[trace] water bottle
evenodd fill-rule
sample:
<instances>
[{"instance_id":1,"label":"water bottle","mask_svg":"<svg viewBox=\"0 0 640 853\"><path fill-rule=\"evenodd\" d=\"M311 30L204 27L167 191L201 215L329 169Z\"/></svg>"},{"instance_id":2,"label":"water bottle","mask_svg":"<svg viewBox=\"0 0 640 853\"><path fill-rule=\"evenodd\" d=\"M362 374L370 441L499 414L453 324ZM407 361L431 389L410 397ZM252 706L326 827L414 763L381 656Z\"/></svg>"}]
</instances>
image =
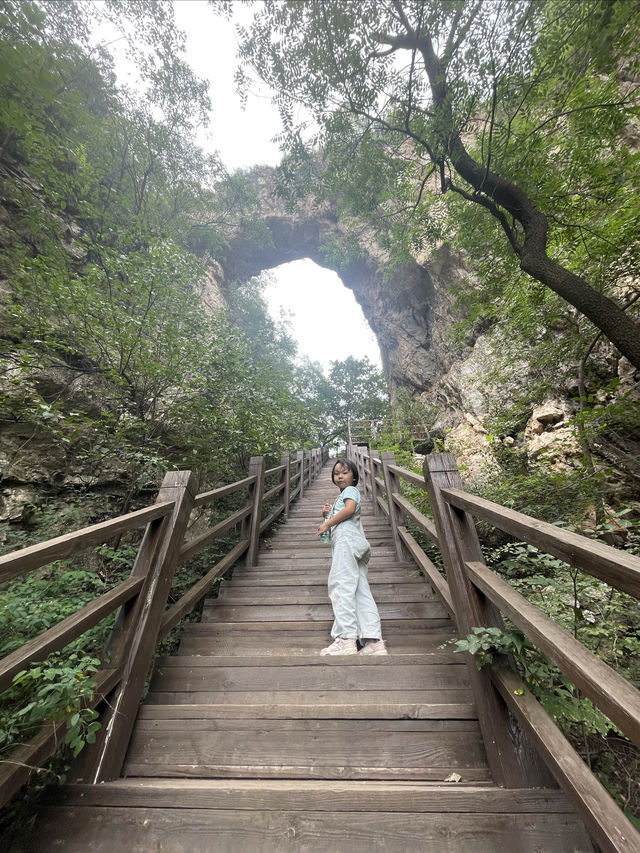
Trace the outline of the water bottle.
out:
<instances>
[{"instance_id":1,"label":"water bottle","mask_svg":"<svg viewBox=\"0 0 640 853\"><path fill-rule=\"evenodd\" d=\"M320 541L328 543L330 543L331 539L331 530L330 528L320 534Z\"/></svg>"}]
</instances>

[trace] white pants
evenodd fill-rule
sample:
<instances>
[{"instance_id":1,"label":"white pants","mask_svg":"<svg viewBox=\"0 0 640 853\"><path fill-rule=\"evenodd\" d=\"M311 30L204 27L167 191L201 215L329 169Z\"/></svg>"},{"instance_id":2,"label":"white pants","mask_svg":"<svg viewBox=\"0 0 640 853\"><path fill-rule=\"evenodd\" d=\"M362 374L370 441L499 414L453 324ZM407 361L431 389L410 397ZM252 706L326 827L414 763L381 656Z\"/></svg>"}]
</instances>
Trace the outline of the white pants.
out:
<instances>
[{"instance_id":1,"label":"white pants","mask_svg":"<svg viewBox=\"0 0 640 853\"><path fill-rule=\"evenodd\" d=\"M334 621L331 632L332 637L341 637L345 639L368 638L382 638L379 613L368 583L367 574L367 566L370 555L370 545L364 537L356 535L347 529L337 530L332 537L332 563L328 581L328 590L334 614Z\"/></svg>"}]
</instances>

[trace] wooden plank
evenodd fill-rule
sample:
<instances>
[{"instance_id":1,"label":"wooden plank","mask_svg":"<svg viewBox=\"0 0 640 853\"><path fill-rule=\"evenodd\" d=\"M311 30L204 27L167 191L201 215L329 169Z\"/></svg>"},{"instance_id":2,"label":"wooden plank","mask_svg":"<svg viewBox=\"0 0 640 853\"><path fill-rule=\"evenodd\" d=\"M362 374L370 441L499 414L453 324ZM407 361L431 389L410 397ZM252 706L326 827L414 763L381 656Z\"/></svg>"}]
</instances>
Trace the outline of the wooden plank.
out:
<instances>
[{"instance_id":1,"label":"wooden plank","mask_svg":"<svg viewBox=\"0 0 640 853\"><path fill-rule=\"evenodd\" d=\"M403 526L399 526L399 534L410 553L427 580L439 596L449 614L455 619L455 612L449 586L446 580L441 574L437 567L429 559L410 532Z\"/></svg>"},{"instance_id":2,"label":"wooden plank","mask_svg":"<svg viewBox=\"0 0 640 853\"><path fill-rule=\"evenodd\" d=\"M119 534L142 526L169 514L175 505L172 500L161 502L134 512L57 537L0 557L0 583L19 576L56 560L67 558L91 546L100 544Z\"/></svg>"},{"instance_id":3,"label":"wooden plank","mask_svg":"<svg viewBox=\"0 0 640 853\"><path fill-rule=\"evenodd\" d=\"M270 605L258 606L254 605L212 606L206 603L202 616L212 621L333 621L333 612L330 604L324 605ZM381 603L378 608L382 621L400 619L446 619L447 613L439 602L425 602Z\"/></svg>"},{"instance_id":4,"label":"wooden plank","mask_svg":"<svg viewBox=\"0 0 640 853\"><path fill-rule=\"evenodd\" d=\"M326 662L328 657L335 662L336 657L327 656L321 657L318 651L329 642L327 638L307 634L306 638L287 638L279 643L273 636L257 637L245 642L240 638L231 637L225 640L197 639L182 640L179 650L179 660L187 656L212 657L211 665L244 665L245 661L256 665L269 659L273 665L290 665L293 660L302 664L334 666L339 664ZM456 655L451 651L437 648L441 643L430 642L425 636L418 639L399 637L387 638L388 656L347 655L340 658L345 666L368 665L382 666L409 663L450 663L460 666L464 665L460 655Z\"/></svg>"},{"instance_id":5,"label":"wooden plank","mask_svg":"<svg viewBox=\"0 0 640 853\"><path fill-rule=\"evenodd\" d=\"M516 674L504 668L491 667L491 675L509 707L533 738L558 783L574 806L594 839L604 853L640 853L640 834L633 826L532 694L524 686Z\"/></svg>"},{"instance_id":6,"label":"wooden plank","mask_svg":"<svg viewBox=\"0 0 640 853\"><path fill-rule=\"evenodd\" d=\"M258 728L217 730L204 728L212 722L205 721L196 729L194 720L186 732L182 721L156 721L151 732L137 726L128 751L125 775L168 775L173 768L177 775L204 777L208 767L261 767L260 774L283 777L283 768L313 768L311 776L315 778L317 770L334 775L336 767L342 767L342 778L357 778L365 767L373 771L377 777L394 768L389 777L401 778L405 770L408 778L419 778L423 771L428 778L443 780L452 770L476 771L473 778L488 778L483 747L479 732L455 731L418 732L388 730L381 734L352 720L350 729L336 729L330 720L320 721L317 729L304 730L299 720L295 728L280 729L273 726L277 721L264 721Z\"/></svg>"},{"instance_id":7,"label":"wooden plank","mask_svg":"<svg viewBox=\"0 0 640 853\"><path fill-rule=\"evenodd\" d=\"M180 692L150 691L145 701L150 704L209 705L242 707L251 705L270 706L280 704L310 709L312 713L320 713L323 706L329 706L334 709L338 706L354 706L367 707L374 710L381 705L402 703L412 706L472 705L473 698L470 690L462 688L430 689L427 684L424 689L405 689L397 690L385 689L356 691L350 690L300 690L259 691L255 690L241 691L223 691Z\"/></svg>"},{"instance_id":8,"label":"wooden plank","mask_svg":"<svg viewBox=\"0 0 640 853\"><path fill-rule=\"evenodd\" d=\"M363 697L358 697L359 701L355 701L352 694L331 694L331 700L317 692L309 702L307 695L281 694L274 698L274 694L235 694L216 704L215 700L192 705L187 701L177 704L153 703L165 696L171 697L177 694L151 695L151 702L140 709L139 719L175 718L180 713L183 719L214 719L227 718L261 720L286 719L290 720L313 719L352 719L363 720L402 719L477 720L477 712L468 692L465 702L461 697L462 691L457 691L450 701L429 701L435 694L427 691L412 691L409 696L404 691L390 692L375 702L365 702ZM190 694L185 697L192 700L198 697Z\"/></svg>"},{"instance_id":9,"label":"wooden plank","mask_svg":"<svg viewBox=\"0 0 640 853\"><path fill-rule=\"evenodd\" d=\"M185 719L189 719L189 732L239 732L246 731L252 734L258 729L265 731L281 734L285 732L316 732L325 735L328 731L337 735L344 732L362 734L363 726L356 720L270 719L258 724L253 720L229 716L219 719L187 718L180 713L180 706L176 706L160 717L140 719L138 731L146 736L169 737L172 732L184 737ZM428 719L382 719L368 721L366 727L367 737L373 733L411 733L472 732L474 737L478 737L478 726L476 720Z\"/></svg>"},{"instance_id":10,"label":"wooden plank","mask_svg":"<svg viewBox=\"0 0 640 853\"><path fill-rule=\"evenodd\" d=\"M201 535L183 545L179 553L178 562L179 565L187 563L201 550L225 532L242 522L251 513L251 506L246 505Z\"/></svg>"},{"instance_id":11,"label":"wooden plank","mask_svg":"<svg viewBox=\"0 0 640 853\"><path fill-rule=\"evenodd\" d=\"M255 483L255 476L250 476L241 480L198 495L194 499L194 507L203 506L219 498L227 496L236 492L244 488L248 488Z\"/></svg>"},{"instance_id":12,"label":"wooden plank","mask_svg":"<svg viewBox=\"0 0 640 853\"><path fill-rule=\"evenodd\" d=\"M561 791L537 789L502 789L487 785L473 785L405 782L355 781L340 783L324 780L244 780L238 783L231 780L201 780L135 779L116 780L99 786L67 785L58 792L57 802L61 805L174 808L178 797L194 809L242 809L338 812L352 811L473 814L572 814L573 808Z\"/></svg>"},{"instance_id":13,"label":"wooden plank","mask_svg":"<svg viewBox=\"0 0 640 853\"><path fill-rule=\"evenodd\" d=\"M278 571L246 570L243 566L234 571L231 581L225 582L222 587L236 590L272 587L284 587L288 586L301 588L314 587L321 587L326 590L328 577L329 563L326 567L310 569L283 569ZM416 565L411 569L402 569L398 570L374 568L368 572L368 583L372 586L384 583L397 585L404 584L419 584L424 585L424 576Z\"/></svg>"},{"instance_id":14,"label":"wooden plank","mask_svg":"<svg viewBox=\"0 0 640 853\"><path fill-rule=\"evenodd\" d=\"M530 603L484 564L469 561L467 568L474 583L549 657L636 745L640 745L640 691L601 660L539 609Z\"/></svg>"},{"instance_id":15,"label":"wooden plank","mask_svg":"<svg viewBox=\"0 0 640 853\"><path fill-rule=\"evenodd\" d=\"M325 667L305 666L280 667L265 665L254 667L215 667L197 666L157 668L151 683L151 690L167 692L237 691L262 690L282 691L293 690L388 690L408 689L423 685L431 689L468 687L469 683L466 665L397 665L390 667L337 665Z\"/></svg>"},{"instance_id":16,"label":"wooden plank","mask_svg":"<svg viewBox=\"0 0 640 853\"><path fill-rule=\"evenodd\" d=\"M208 600L207 605L212 606L227 604L253 605L272 604L323 604L329 600L326 584L310 586L282 586L253 588L249 586L237 587L232 583L226 583L220 591L217 598ZM376 603L389 602L399 603L404 602L434 601L438 600L426 583L419 583L390 584L380 583L373 586Z\"/></svg>"},{"instance_id":17,"label":"wooden plank","mask_svg":"<svg viewBox=\"0 0 640 853\"><path fill-rule=\"evenodd\" d=\"M27 643L0 661L0 692L10 686L13 678L19 671L34 661L43 660L50 652L61 649L111 613L118 607L132 598L140 591L144 581L143 577L131 577L65 619L52 628Z\"/></svg>"},{"instance_id":18,"label":"wooden plank","mask_svg":"<svg viewBox=\"0 0 640 853\"><path fill-rule=\"evenodd\" d=\"M199 623L192 623L189 627L189 631L208 634L212 631L219 631L252 632L256 630L269 630L275 632L302 631L310 631L319 634L324 631L324 635L328 636L333 620L330 618L325 620L311 621L304 619L296 621L249 621L241 623L235 622L225 622L217 617L215 621L206 620L206 614L203 614L203 621ZM448 617L441 619L430 619L426 623L424 619L408 618L389 621L384 627L385 637L391 634L402 633L409 631L424 630L430 632L437 630L452 630L452 621ZM211 608L214 615L219 612Z\"/></svg>"},{"instance_id":19,"label":"wooden plank","mask_svg":"<svg viewBox=\"0 0 640 853\"><path fill-rule=\"evenodd\" d=\"M179 655L215 655L228 657L230 666L238 656L253 656L264 661L266 657L293 656L302 655L326 662L326 658L320 658L319 651L330 639L323 629L296 631L244 630L244 623L238 623L242 626L239 631L237 623L235 631L229 628L220 632L209 633L187 629L180 644ZM402 655L408 655L413 660L418 660L421 655L442 655L446 661L452 653L452 646L440 647L456 636L452 630L440 628L432 631L405 630L399 627L400 623L388 623L385 635L389 652L388 656L342 656L343 665L355 665L358 661L377 660L389 660L402 663ZM459 654L454 656L458 665L464 662ZM329 666L334 663L325 663Z\"/></svg>"},{"instance_id":20,"label":"wooden plank","mask_svg":"<svg viewBox=\"0 0 640 853\"><path fill-rule=\"evenodd\" d=\"M577 820L572 815L490 814L411 814L387 812L342 812L329 814L313 811L275 811L217 810L213 812L188 807L157 810L149 808L105 808L97 807L69 807L63 822L59 821L59 810L51 806L44 810L32 848L33 853L63 849L67 853L111 853L124 850L153 851L157 853L239 853L282 853L285 849L297 853L368 853L376 849L391 853L406 853L410 851L436 851L440 853L495 853L499 850L532 853L539 850L548 853L593 853L593 848Z\"/></svg>"},{"instance_id":21,"label":"wooden plank","mask_svg":"<svg viewBox=\"0 0 640 853\"><path fill-rule=\"evenodd\" d=\"M218 618L213 619L210 614L214 617L219 613L214 607L208 611L204 610L201 623L195 623L203 626L202 630L206 632L210 627L219 628L223 626L225 630L252 631L254 626L268 627L274 631L282 631L304 629L318 633L324 631L324 636L329 637L331 626L334 622L332 618L309 621L305 617L301 620L279 621L264 620L260 621L224 621ZM451 621L448 617L440 619L430 619L426 621L422 618L407 618L387 621L383 628L385 638L398 630L423 628L427 631L452 627Z\"/></svg>"},{"instance_id":22,"label":"wooden plank","mask_svg":"<svg viewBox=\"0 0 640 853\"><path fill-rule=\"evenodd\" d=\"M541 550L557 557L593 576L636 598L640 598L640 558L631 554L504 507L457 489L445 489L442 494L448 502L537 547Z\"/></svg>"},{"instance_id":23,"label":"wooden plank","mask_svg":"<svg viewBox=\"0 0 640 853\"><path fill-rule=\"evenodd\" d=\"M233 657L226 654L192 653L184 652L181 647L180 654L160 659L157 663L157 667L164 669L168 667L175 668L204 666L213 667L254 667L267 665L281 668L303 666L363 666L384 667L414 665L446 665L464 667L464 661L453 651L438 650L420 653L399 653L395 650L387 656L361 655L333 656L320 656L316 647L313 654L300 655L267 653Z\"/></svg>"},{"instance_id":24,"label":"wooden plank","mask_svg":"<svg viewBox=\"0 0 640 853\"><path fill-rule=\"evenodd\" d=\"M249 540L242 540L226 555L218 561L201 580L195 584L164 614L158 634L158 641L164 638L187 613L191 612L196 605L206 594L212 582L218 577L226 572L241 556L247 549L249 545Z\"/></svg>"}]
</instances>

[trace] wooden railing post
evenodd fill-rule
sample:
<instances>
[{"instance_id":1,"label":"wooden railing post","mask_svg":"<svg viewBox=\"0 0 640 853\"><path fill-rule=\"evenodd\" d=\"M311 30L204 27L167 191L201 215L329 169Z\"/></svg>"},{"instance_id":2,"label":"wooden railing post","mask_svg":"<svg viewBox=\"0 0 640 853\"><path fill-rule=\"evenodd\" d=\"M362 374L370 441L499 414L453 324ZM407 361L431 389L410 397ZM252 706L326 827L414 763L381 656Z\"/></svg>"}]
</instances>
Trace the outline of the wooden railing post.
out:
<instances>
[{"instance_id":1,"label":"wooden railing post","mask_svg":"<svg viewBox=\"0 0 640 853\"><path fill-rule=\"evenodd\" d=\"M357 445L355 457L360 480L363 486L364 496L368 498L369 490L369 485L367 481L367 474L364 457L365 455L363 448Z\"/></svg>"},{"instance_id":2,"label":"wooden railing post","mask_svg":"<svg viewBox=\"0 0 640 853\"><path fill-rule=\"evenodd\" d=\"M401 493L402 490L399 478L395 474L389 470L389 465L396 465L394 452L383 451L381 457L385 487L389 512L389 519L391 526L397 558L403 561L408 559L408 554L398 532L398 528L402 523L402 517L400 512L392 497L392 493Z\"/></svg>"},{"instance_id":3,"label":"wooden railing post","mask_svg":"<svg viewBox=\"0 0 640 853\"><path fill-rule=\"evenodd\" d=\"M166 473L156 501L175 500L174 510L158 525L148 525L132 574L146 573L146 582L139 596L131 619L127 621L130 627L126 641L122 676L113 696L109 699L98 740L83 762L87 777L95 783L116 778L120 775L147 675L151 666L155 647L178 557L197 490L196 477L189 471Z\"/></svg>"},{"instance_id":4,"label":"wooden railing post","mask_svg":"<svg viewBox=\"0 0 640 853\"><path fill-rule=\"evenodd\" d=\"M376 482L376 466L373 459L379 458L379 453L377 450L371 449L369 455L369 474L371 487L373 508L374 516L379 516L380 512L380 508L377 500L378 494L378 486Z\"/></svg>"},{"instance_id":5,"label":"wooden railing post","mask_svg":"<svg viewBox=\"0 0 640 853\"><path fill-rule=\"evenodd\" d=\"M280 464L285 467L281 475L281 481L283 484L283 513L285 518L288 519L289 515L291 497L290 470L290 461L289 454L283 454L281 457Z\"/></svg>"},{"instance_id":6,"label":"wooden railing post","mask_svg":"<svg viewBox=\"0 0 640 853\"><path fill-rule=\"evenodd\" d=\"M304 493L305 486L304 479L304 451L297 451L297 460L300 474L299 481L299 485L300 489L298 497L298 500L302 500Z\"/></svg>"},{"instance_id":7,"label":"wooden railing post","mask_svg":"<svg viewBox=\"0 0 640 853\"><path fill-rule=\"evenodd\" d=\"M472 632L473 627L497 624L495 616L485 599L470 582L456 544L462 547L467 559L482 560L481 546L472 519L463 512L458 524L454 525L450 511L439 490L445 488L463 488L456 462L452 454L433 454L426 457L423 467L426 485L456 616L456 622L459 635L465 637ZM492 682L488 672L478 670L472 655L466 655L469 675L478 711L479 722L492 775L496 784L507 787L523 787L553 784L549 773L510 715L505 704Z\"/></svg>"},{"instance_id":8,"label":"wooden railing post","mask_svg":"<svg viewBox=\"0 0 640 853\"><path fill-rule=\"evenodd\" d=\"M249 502L252 507L248 536L249 542L246 558L246 566L257 566L263 497L264 493L265 463L263 455L250 458L248 476L256 476L256 482L250 487Z\"/></svg>"}]
</instances>

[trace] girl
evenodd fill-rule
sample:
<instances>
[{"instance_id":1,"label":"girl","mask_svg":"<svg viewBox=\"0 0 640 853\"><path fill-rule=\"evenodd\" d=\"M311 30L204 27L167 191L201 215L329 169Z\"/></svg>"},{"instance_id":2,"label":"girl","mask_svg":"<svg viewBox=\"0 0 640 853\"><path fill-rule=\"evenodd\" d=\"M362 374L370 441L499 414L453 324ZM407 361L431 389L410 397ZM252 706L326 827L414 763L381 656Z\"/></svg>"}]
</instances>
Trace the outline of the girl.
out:
<instances>
[{"instance_id":1,"label":"girl","mask_svg":"<svg viewBox=\"0 0 640 853\"><path fill-rule=\"evenodd\" d=\"M317 537L331 528L332 562L328 580L328 589L334 614L334 621L331 634L335 639L331 645L321 650L320 655L342 655L358 653L356 638L363 644L362 654L387 655L387 649L381 637L380 617L367 580L367 566L371 551L370 546L365 537L360 518L361 495L356 486L359 479L357 468L350 460L338 459L332 469L332 481L340 490L340 494L334 505L326 504L323 508L324 522L317 528Z\"/></svg>"}]
</instances>

